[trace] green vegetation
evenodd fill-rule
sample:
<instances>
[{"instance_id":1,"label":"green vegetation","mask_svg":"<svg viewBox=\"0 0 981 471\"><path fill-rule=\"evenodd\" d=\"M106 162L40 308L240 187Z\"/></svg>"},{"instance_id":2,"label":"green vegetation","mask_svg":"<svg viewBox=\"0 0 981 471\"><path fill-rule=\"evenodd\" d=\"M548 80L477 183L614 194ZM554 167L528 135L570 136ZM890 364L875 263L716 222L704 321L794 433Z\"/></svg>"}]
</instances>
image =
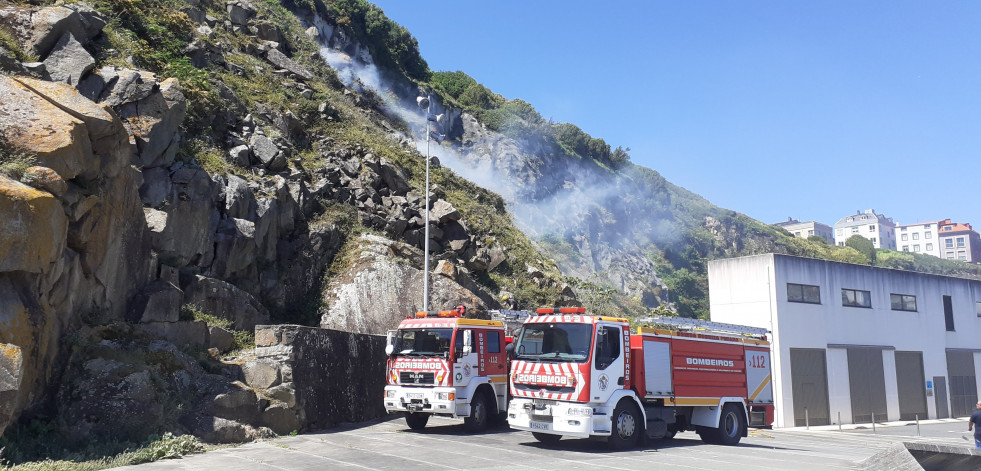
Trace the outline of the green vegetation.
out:
<instances>
[{"instance_id":1,"label":"green vegetation","mask_svg":"<svg viewBox=\"0 0 981 471\"><path fill-rule=\"evenodd\" d=\"M33 420L27 425L9 428L0 439L0 471L93 471L131 465L147 463L163 459L179 458L186 455L205 452L206 448L196 437L189 435L176 436L168 432L160 436L151 436L142 443L124 442L102 443L92 441L82 450L70 452L61 449L57 441L53 442L46 439L56 432L53 423L50 419L41 417ZM22 447L27 443L28 449Z\"/></svg>"},{"instance_id":2,"label":"green vegetation","mask_svg":"<svg viewBox=\"0 0 981 471\"><path fill-rule=\"evenodd\" d=\"M368 47L375 61L379 66L400 72L410 79L424 82L429 80L431 74L428 65L419 53L417 40L403 27L388 18L381 9L365 0L323 0L329 15L335 19L337 25L355 33Z\"/></svg>"},{"instance_id":3,"label":"green vegetation","mask_svg":"<svg viewBox=\"0 0 981 471\"><path fill-rule=\"evenodd\" d=\"M5 133L6 130L0 130L0 174L13 180L22 181L28 168L36 164L36 157L29 152L14 145L9 141Z\"/></svg>"}]
</instances>

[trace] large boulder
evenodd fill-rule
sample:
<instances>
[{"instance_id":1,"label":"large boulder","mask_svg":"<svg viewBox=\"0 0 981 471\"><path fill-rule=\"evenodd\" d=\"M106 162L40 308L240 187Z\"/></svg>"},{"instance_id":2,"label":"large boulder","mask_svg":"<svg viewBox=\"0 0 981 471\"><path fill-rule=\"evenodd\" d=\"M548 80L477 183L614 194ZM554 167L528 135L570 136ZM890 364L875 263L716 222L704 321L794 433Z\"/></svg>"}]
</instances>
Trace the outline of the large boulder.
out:
<instances>
[{"instance_id":1,"label":"large boulder","mask_svg":"<svg viewBox=\"0 0 981 471\"><path fill-rule=\"evenodd\" d=\"M51 80L65 83L69 85L77 85L85 75L95 67L95 60L75 37L70 33L65 33L55 45L51 52L43 62L46 70Z\"/></svg>"},{"instance_id":2,"label":"large boulder","mask_svg":"<svg viewBox=\"0 0 981 471\"><path fill-rule=\"evenodd\" d=\"M326 307L321 318L321 328L382 335L408 313L417 312L423 308L424 273L421 269L423 254L416 248L374 235L364 235L359 238L356 253L361 254L347 270L332 280L324 295ZM486 293L477 294L448 277L430 275L430 307L465 305L469 308L484 309L498 307L489 304L484 300L493 301ZM474 283L473 289L480 289Z\"/></svg>"},{"instance_id":3,"label":"large boulder","mask_svg":"<svg viewBox=\"0 0 981 471\"><path fill-rule=\"evenodd\" d=\"M138 150L133 163L140 167L158 167L172 165L178 149L180 138L178 131L186 111L186 100L176 79L172 78L159 81L155 75L149 72L109 67L104 67L84 80L78 87L82 94L93 100L112 106L134 138Z\"/></svg>"},{"instance_id":4,"label":"large boulder","mask_svg":"<svg viewBox=\"0 0 981 471\"><path fill-rule=\"evenodd\" d=\"M236 330L252 330L256 324L268 323L270 313L250 294L226 282L212 278L196 276L185 290L185 303L194 305L205 313L229 320Z\"/></svg>"},{"instance_id":5,"label":"large boulder","mask_svg":"<svg viewBox=\"0 0 981 471\"><path fill-rule=\"evenodd\" d=\"M4 97L0 102L0 128L5 130L7 139L11 144L31 151L40 165L53 169L65 180L74 179L93 161L92 147L87 128L84 123L35 93L19 82L0 74L0 96Z\"/></svg>"},{"instance_id":6,"label":"large boulder","mask_svg":"<svg viewBox=\"0 0 981 471\"><path fill-rule=\"evenodd\" d=\"M19 346L11 344L0 344L0 435L2 435L5 427L13 418L23 375L23 355Z\"/></svg>"},{"instance_id":7,"label":"large boulder","mask_svg":"<svg viewBox=\"0 0 981 471\"><path fill-rule=\"evenodd\" d=\"M0 175L0 222L0 264L0 272L18 271L36 273L47 271L52 263L60 258L65 247L68 223L60 202L50 193L40 191Z\"/></svg>"},{"instance_id":8,"label":"large boulder","mask_svg":"<svg viewBox=\"0 0 981 471\"><path fill-rule=\"evenodd\" d=\"M49 7L30 12L29 23L30 27L21 32L25 39L25 46L35 54L42 57L46 56L64 35L70 34L82 44L86 44L100 33L107 21L90 8L81 4L72 4Z\"/></svg>"}]
</instances>

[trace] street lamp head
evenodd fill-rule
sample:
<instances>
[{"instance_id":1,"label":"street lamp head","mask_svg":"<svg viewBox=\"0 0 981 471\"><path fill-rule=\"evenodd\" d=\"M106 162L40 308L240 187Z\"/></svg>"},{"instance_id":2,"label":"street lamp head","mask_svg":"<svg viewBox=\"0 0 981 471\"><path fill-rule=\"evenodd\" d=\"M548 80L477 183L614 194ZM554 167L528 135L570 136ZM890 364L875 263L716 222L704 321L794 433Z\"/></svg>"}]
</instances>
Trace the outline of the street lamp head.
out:
<instances>
[{"instance_id":1,"label":"street lamp head","mask_svg":"<svg viewBox=\"0 0 981 471\"><path fill-rule=\"evenodd\" d=\"M428 97L424 96L421 96L417 97L417 103L420 108L424 109L428 109L430 105L430 101Z\"/></svg>"}]
</instances>

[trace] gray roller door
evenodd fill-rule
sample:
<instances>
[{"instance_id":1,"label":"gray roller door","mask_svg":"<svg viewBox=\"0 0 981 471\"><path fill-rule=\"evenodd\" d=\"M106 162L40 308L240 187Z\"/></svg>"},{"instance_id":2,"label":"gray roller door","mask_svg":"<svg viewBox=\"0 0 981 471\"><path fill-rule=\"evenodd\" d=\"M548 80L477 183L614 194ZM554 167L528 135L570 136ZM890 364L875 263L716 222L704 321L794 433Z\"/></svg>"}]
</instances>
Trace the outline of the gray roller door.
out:
<instances>
[{"instance_id":1,"label":"gray roller door","mask_svg":"<svg viewBox=\"0 0 981 471\"><path fill-rule=\"evenodd\" d=\"M978 400L975 368L973 351L955 350L947 350L947 363L949 383L951 413L953 417L968 417L975 409L975 405Z\"/></svg>"},{"instance_id":2,"label":"gray roller door","mask_svg":"<svg viewBox=\"0 0 981 471\"><path fill-rule=\"evenodd\" d=\"M852 416L854 423L869 423L873 421L873 413L876 421L883 421L887 419L887 412L882 350L877 348L848 348L847 350Z\"/></svg>"},{"instance_id":3,"label":"gray roller door","mask_svg":"<svg viewBox=\"0 0 981 471\"><path fill-rule=\"evenodd\" d=\"M922 352L914 351L896 351L895 357L900 415L900 420L927 419L925 380L923 366Z\"/></svg>"},{"instance_id":4,"label":"gray roller door","mask_svg":"<svg viewBox=\"0 0 981 471\"><path fill-rule=\"evenodd\" d=\"M824 349L798 349L790 348L792 391L795 426L812 425L830 425L829 401L827 379L826 353ZM805 409L807 419L805 421Z\"/></svg>"}]
</instances>

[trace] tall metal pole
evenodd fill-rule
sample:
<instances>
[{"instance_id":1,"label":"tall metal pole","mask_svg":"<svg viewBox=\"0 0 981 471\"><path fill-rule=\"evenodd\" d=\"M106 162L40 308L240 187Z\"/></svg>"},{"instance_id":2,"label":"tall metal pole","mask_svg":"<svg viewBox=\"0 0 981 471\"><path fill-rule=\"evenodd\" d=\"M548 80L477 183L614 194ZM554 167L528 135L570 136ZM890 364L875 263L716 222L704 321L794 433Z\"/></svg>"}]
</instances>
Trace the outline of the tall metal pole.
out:
<instances>
[{"instance_id":1,"label":"tall metal pole","mask_svg":"<svg viewBox=\"0 0 981 471\"><path fill-rule=\"evenodd\" d=\"M429 217L430 207L430 155L430 127L429 123L430 121L431 97L427 95L426 126L425 130L427 141L426 166L425 201L425 222L424 263L424 311L429 311L429 280L430 276L429 271L430 215Z\"/></svg>"}]
</instances>

